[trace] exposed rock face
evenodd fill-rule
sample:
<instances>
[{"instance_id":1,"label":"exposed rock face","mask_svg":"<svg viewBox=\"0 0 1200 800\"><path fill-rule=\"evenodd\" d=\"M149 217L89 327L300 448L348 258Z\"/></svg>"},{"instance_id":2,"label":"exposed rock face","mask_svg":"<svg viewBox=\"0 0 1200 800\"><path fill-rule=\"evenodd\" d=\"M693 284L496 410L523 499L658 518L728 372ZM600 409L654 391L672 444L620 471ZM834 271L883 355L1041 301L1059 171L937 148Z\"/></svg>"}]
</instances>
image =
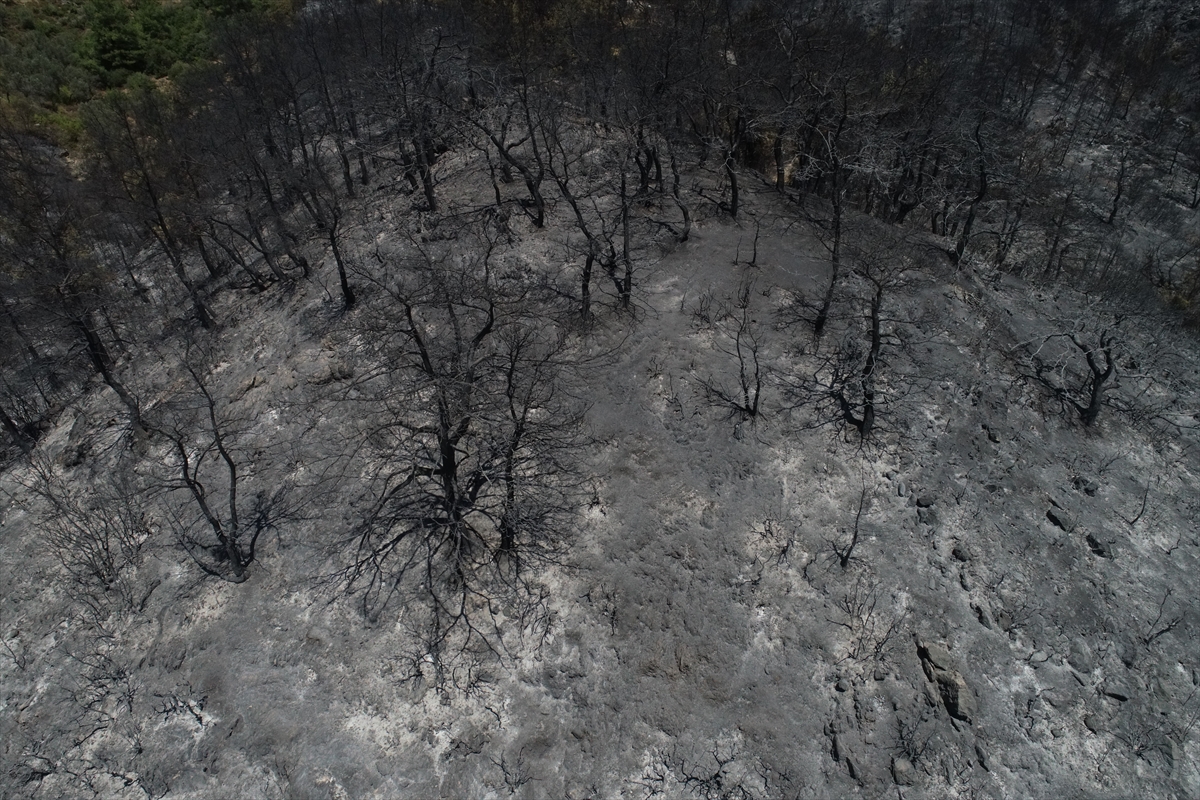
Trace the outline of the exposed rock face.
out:
<instances>
[{"instance_id":1,"label":"exposed rock face","mask_svg":"<svg viewBox=\"0 0 1200 800\"><path fill-rule=\"evenodd\" d=\"M1046 512L1046 518L1057 527L1066 532L1072 531L1076 525L1075 519L1067 512L1061 508L1053 507Z\"/></svg>"},{"instance_id":2,"label":"exposed rock face","mask_svg":"<svg viewBox=\"0 0 1200 800\"><path fill-rule=\"evenodd\" d=\"M954 664L947 649L940 644L918 642L918 655L927 678L935 687L948 713L956 719L969 723L973 722L976 714L975 697L960 671L954 668Z\"/></svg>"},{"instance_id":3,"label":"exposed rock face","mask_svg":"<svg viewBox=\"0 0 1200 800\"><path fill-rule=\"evenodd\" d=\"M915 771L911 762L904 758L894 758L892 764L892 772L893 778L896 784L902 786L910 786L914 784L915 780Z\"/></svg>"},{"instance_id":4,"label":"exposed rock face","mask_svg":"<svg viewBox=\"0 0 1200 800\"><path fill-rule=\"evenodd\" d=\"M1069 664L1081 673L1090 673L1094 666L1093 655L1091 649L1085 640L1080 638L1073 641L1071 645L1069 654L1067 658Z\"/></svg>"}]
</instances>

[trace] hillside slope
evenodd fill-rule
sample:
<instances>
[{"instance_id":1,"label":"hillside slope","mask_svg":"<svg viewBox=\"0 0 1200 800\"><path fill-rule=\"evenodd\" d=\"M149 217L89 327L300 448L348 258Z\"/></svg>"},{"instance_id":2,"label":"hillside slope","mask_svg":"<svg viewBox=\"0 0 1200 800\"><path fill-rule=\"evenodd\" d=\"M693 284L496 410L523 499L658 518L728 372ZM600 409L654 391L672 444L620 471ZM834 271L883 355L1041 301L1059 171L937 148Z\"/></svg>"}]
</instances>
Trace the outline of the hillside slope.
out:
<instances>
[{"instance_id":1,"label":"hillside slope","mask_svg":"<svg viewBox=\"0 0 1200 800\"><path fill-rule=\"evenodd\" d=\"M877 373L877 424L864 442L828 386L868 330L869 270L857 269L838 292L836 321L819 342L796 316L826 280L826 251L791 222L793 210L773 193L751 191L741 222L701 217L689 241L641 262L635 311L621 313L613 295L592 327L569 333L576 358L569 391L586 402L586 439L569 456L584 481L563 557L535 575L548 594L536 619L504 619L506 649L406 662L413 638L404 605L370 622L326 582L355 509L347 484L296 481L309 500L265 535L244 584L209 577L181 558L167 511L152 512L122 603L70 579L54 556L45 476L94 491L130 450L120 400L100 384L62 412L29 459L11 462L0 478L6 500L0 536L5 656L0 658L2 794L13 797L682 797L1189 797L1200 791L1200 665L1197 661L1197 433L1187 424L1200 382L1194 339L1127 311L1110 403L1091 427L1045 381L1086 379L1084 354L1062 335L1098 336L1113 312L1095 301L1008 277L956 272L921 242L890 240L877 252L891 265ZM332 264L288 294L223 295L224 327L209 380L227 397L252 471L316 476L356 429L350 415L328 416L327 392L363 379L355 315L335 313ZM527 229L514 239L505 257L553 272L576 264L550 232ZM141 359L162 401L186 382L180 353L167 344ZM762 395L753 415L740 410L739 353L757 353ZM145 466L170 455L155 435L132 450Z\"/></svg>"}]
</instances>

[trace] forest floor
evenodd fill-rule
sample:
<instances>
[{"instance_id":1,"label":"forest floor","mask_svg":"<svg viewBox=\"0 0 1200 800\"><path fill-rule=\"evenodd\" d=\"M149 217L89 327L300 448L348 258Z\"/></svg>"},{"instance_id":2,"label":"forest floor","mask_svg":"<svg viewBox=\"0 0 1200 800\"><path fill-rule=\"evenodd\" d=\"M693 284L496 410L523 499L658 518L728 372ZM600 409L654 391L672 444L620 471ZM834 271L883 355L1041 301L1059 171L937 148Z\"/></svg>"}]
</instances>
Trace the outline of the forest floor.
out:
<instances>
[{"instance_id":1,"label":"forest floor","mask_svg":"<svg viewBox=\"0 0 1200 800\"><path fill-rule=\"evenodd\" d=\"M843 797L1196 797L1200 791L1200 650L1196 648L1200 450L1195 432L1109 408L1088 428L1028 376L1021 346L1095 312L1095 305L1068 291L952 269L941 254L913 255L903 282L889 298L879 423L865 443L834 414L790 401L789 385L818 371L836 343L861 334L861 298L840 295L844 319L818 343L806 326L779 323L792 291L815 293L826 278L827 256L777 196L751 192L739 223L717 215L699 220L689 241L642 263L634 313L606 309L586 340L597 358L579 378L592 446L577 456L594 495L579 517L566 564L545 572L553 617L547 636L476 676L462 692L397 677L404 628L364 621L347 602L317 590L312 577L325 529L302 521L270 538L244 585L202 578L166 540L156 544L138 576L152 589L135 613L97 633L80 622L71 587L39 537L37 504L22 487L28 467L13 463L0 476L0 604L6 652L0 654L0 787L11 797L71 797L79 763L113 765L90 774L97 796L189 798L547 797L710 798ZM310 282L288 294L227 298L227 381L241 385L262 431L307 430L280 399L329 372L332 292ZM1188 333L1128 335L1122 365L1154 349L1163 417L1200 397L1200 355ZM737 386L736 344L715 307L745 296L764 375L760 414L749 419L712 400L706 385ZM111 391L94 386L38 444L49 458L62 460L85 432L104 446L105 424L122 413ZM529 238L532 257L554 258L548 235ZM104 469L98 454L75 469Z\"/></svg>"}]
</instances>

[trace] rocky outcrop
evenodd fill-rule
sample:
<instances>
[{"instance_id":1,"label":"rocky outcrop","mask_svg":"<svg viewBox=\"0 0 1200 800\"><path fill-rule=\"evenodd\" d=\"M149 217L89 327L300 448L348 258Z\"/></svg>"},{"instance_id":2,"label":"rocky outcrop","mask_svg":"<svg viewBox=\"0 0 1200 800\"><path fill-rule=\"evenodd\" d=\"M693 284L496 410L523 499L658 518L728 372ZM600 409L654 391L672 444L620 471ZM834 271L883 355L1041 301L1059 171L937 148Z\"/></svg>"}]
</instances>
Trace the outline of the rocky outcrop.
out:
<instances>
[{"instance_id":1,"label":"rocky outcrop","mask_svg":"<svg viewBox=\"0 0 1200 800\"><path fill-rule=\"evenodd\" d=\"M952 717L967 723L972 723L976 715L976 708L974 695L960 671L956 667L947 649L939 644L918 641L917 645L919 657L927 679L933 684L947 711Z\"/></svg>"}]
</instances>

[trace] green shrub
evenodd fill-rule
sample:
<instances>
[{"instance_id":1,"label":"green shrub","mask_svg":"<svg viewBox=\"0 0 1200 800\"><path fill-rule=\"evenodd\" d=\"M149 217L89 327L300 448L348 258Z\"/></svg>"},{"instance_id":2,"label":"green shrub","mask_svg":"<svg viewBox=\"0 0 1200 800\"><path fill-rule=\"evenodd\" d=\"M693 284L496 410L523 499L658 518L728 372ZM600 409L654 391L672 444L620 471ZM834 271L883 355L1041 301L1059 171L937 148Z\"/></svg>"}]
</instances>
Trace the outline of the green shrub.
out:
<instances>
[{"instance_id":1,"label":"green shrub","mask_svg":"<svg viewBox=\"0 0 1200 800\"><path fill-rule=\"evenodd\" d=\"M165 5L155 0L141 0L132 6L117 0L90 0L87 9L88 30L82 42L81 59L108 86L121 86L131 73L141 73L157 77L165 76L176 62L186 63L204 58L208 52L208 18L202 10L190 5Z\"/></svg>"}]
</instances>

